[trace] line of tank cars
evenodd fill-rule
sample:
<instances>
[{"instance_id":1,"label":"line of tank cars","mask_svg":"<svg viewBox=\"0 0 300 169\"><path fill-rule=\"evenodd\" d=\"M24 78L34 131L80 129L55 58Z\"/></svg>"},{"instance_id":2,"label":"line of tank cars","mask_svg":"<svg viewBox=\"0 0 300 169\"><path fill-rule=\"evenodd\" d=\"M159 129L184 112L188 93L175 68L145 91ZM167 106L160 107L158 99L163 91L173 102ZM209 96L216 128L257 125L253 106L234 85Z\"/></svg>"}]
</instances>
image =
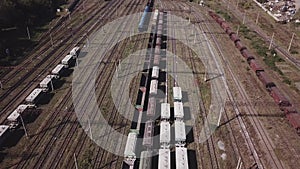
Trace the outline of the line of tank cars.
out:
<instances>
[{"instance_id":1,"label":"line of tank cars","mask_svg":"<svg viewBox=\"0 0 300 169\"><path fill-rule=\"evenodd\" d=\"M216 21L229 36L230 38L234 43L236 47L247 61L253 71L255 72L259 79L263 84L266 89L274 100L275 102L285 114L289 122L296 130L299 135L300 133L300 116L296 109L294 107L290 102L279 90L276 86L276 85L271 79L261 66L255 61L255 58L253 54L251 54L243 44L236 33L234 32L224 20L223 18L222 18L212 11L209 11L209 15Z\"/></svg>"},{"instance_id":2,"label":"line of tank cars","mask_svg":"<svg viewBox=\"0 0 300 169\"><path fill-rule=\"evenodd\" d=\"M66 69L72 66L73 65L75 60L78 56L80 51L80 47L74 47L61 61L61 63L56 66L51 72L51 73L44 78L39 84L38 87L33 90L25 99L22 104L21 104L9 115L4 123L6 124L4 125L0 125L0 145L5 139L8 135L10 129L16 129L19 125L21 121L19 120L22 120L27 117L31 115L32 111L31 110L36 107L36 105L41 97L43 97L43 94L49 91L55 90L54 89L54 82L59 79Z\"/></svg>"}]
</instances>

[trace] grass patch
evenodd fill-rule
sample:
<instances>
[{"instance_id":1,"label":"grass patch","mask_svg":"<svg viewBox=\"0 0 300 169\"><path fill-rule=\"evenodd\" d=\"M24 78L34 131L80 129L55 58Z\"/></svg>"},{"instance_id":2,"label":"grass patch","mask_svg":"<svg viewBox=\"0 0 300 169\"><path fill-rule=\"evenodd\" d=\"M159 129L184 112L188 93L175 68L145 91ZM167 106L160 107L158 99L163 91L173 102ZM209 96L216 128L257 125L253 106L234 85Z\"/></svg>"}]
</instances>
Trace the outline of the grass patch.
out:
<instances>
[{"instance_id":1,"label":"grass patch","mask_svg":"<svg viewBox=\"0 0 300 169\"><path fill-rule=\"evenodd\" d=\"M223 18L227 21L231 21L232 19L232 18L228 13L223 11L219 9L216 11L217 14L222 15Z\"/></svg>"},{"instance_id":2,"label":"grass patch","mask_svg":"<svg viewBox=\"0 0 300 169\"><path fill-rule=\"evenodd\" d=\"M253 8L252 3L251 1L242 1L244 2L240 2L239 5L243 7L243 8L247 10L248 9L252 9Z\"/></svg>"},{"instance_id":3,"label":"grass patch","mask_svg":"<svg viewBox=\"0 0 300 169\"><path fill-rule=\"evenodd\" d=\"M282 82L287 84L290 85L292 84L291 80L285 76L284 75L283 80Z\"/></svg>"},{"instance_id":4,"label":"grass patch","mask_svg":"<svg viewBox=\"0 0 300 169\"><path fill-rule=\"evenodd\" d=\"M82 168L90 168L92 165L92 160L93 152L91 150L87 150L87 152L86 150L83 156L83 159L79 161L79 167Z\"/></svg>"}]
</instances>

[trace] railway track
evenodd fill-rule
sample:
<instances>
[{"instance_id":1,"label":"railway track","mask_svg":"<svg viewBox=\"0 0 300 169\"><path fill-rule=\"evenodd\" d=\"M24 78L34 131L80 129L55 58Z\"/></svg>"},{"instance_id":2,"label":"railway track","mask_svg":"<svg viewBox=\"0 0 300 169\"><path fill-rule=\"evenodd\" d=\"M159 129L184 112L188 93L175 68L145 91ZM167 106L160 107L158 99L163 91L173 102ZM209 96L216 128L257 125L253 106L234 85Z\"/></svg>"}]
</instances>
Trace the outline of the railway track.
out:
<instances>
[{"instance_id":1,"label":"railway track","mask_svg":"<svg viewBox=\"0 0 300 169\"><path fill-rule=\"evenodd\" d=\"M300 152L296 144L293 140L297 140L297 136L295 133L294 138L291 134L289 130L289 126L285 124L280 123L281 119L285 116L278 108L277 105L272 106L268 103L273 103L273 100L270 102L264 100L264 106L254 109L256 103L248 102L252 99L250 99L241 83L233 78L235 86L237 86L242 93L241 94L242 102L245 102L245 107L246 113L241 114L247 123L254 125L254 130L264 138L260 138L258 144L266 145L266 151L272 155L272 157L278 155L276 157L267 161L273 161L273 163L277 163L276 166L280 166L277 168L287 168L287 163L292 169L299 165L298 160L289 160L299 156L298 155ZM252 89L257 89L256 93L267 93L265 90L266 89L259 87L259 89L256 88L261 85L257 83L247 83L247 86L251 86ZM282 156L273 152L279 149L281 150L281 154L285 154L285 158L282 159ZM249 80L250 81L255 82L257 79L256 75ZM268 95L268 93L264 99L269 100ZM269 126L272 126L272 130L274 130L270 132ZM237 64L235 59L232 63ZM232 67L231 63L228 65ZM260 117L265 116L264 119ZM222 39L228 38L227 36ZM256 110L260 110L257 113Z\"/></svg>"},{"instance_id":2,"label":"railway track","mask_svg":"<svg viewBox=\"0 0 300 169\"><path fill-rule=\"evenodd\" d=\"M196 145L196 153L199 158L198 165L201 165L203 169L204 168L208 168L208 166L210 166L209 168L219 168L219 165L217 161L217 154L216 154L214 145L215 145L213 138L211 137L205 142L206 146L206 148L202 147L203 148L201 153L200 154L201 147L200 149L198 142ZM169 6L170 7L165 10L170 10L170 14L171 12L177 15L183 16L184 18L188 18L188 6L184 3L178 3L177 1L175 5L173 1L168 1ZM198 72L192 57L193 57L191 52L189 48L185 47L180 49L183 51L187 51L188 55L184 57L185 61L186 61L190 62L193 72ZM202 116L205 117L207 116L207 111L205 107L201 98L198 98L199 100L195 102L198 103L200 108L201 108ZM170 40L171 42L172 53L176 56L176 50L179 50L176 46L176 41L174 38ZM175 84L175 79L177 79L177 73L176 75L177 66L177 62L175 57L174 56L173 65L173 69L175 73L174 81L174 86L177 86L176 82ZM205 157L207 154L209 157L209 162L206 162ZM199 133L195 133L198 130L194 129L194 135L197 137ZM188 35L184 32L186 31L191 31L189 30L184 30L183 32L182 30L182 35ZM171 36L175 37L175 31L173 31ZM186 40L187 39L189 38L185 36ZM182 55L186 55L183 52ZM204 123L204 119L202 119L203 121L202 122ZM195 140L198 140L196 137ZM197 80L199 80L198 77ZM189 80L191 79L186 79Z\"/></svg>"},{"instance_id":3,"label":"railway track","mask_svg":"<svg viewBox=\"0 0 300 169\"><path fill-rule=\"evenodd\" d=\"M69 109L69 111L70 111L70 110Z\"/></svg>"},{"instance_id":4,"label":"railway track","mask_svg":"<svg viewBox=\"0 0 300 169\"><path fill-rule=\"evenodd\" d=\"M79 152L81 151L80 149ZM112 119L114 119L113 117ZM81 138L80 140L82 140ZM85 136L85 138L86 138L86 137ZM82 143L83 143L83 142L82 141Z\"/></svg>"},{"instance_id":5,"label":"railway track","mask_svg":"<svg viewBox=\"0 0 300 169\"><path fill-rule=\"evenodd\" d=\"M255 115L253 116L249 116L249 119L252 125L256 131L257 136L258 136L262 143L261 143L264 147L266 151L267 151L265 156L272 167L273 168L284 168L283 164L281 162L277 157L274 151L274 146L265 129L262 124L262 123L254 116L258 114L251 104L251 102L248 96L243 87L237 79L236 75L234 74L229 62L227 62L216 38L213 34L210 34L210 37L213 41L216 46L217 50L217 51L222 58L224 63L226 63L225 66L229 72L230 76L233 80L243 101L249 104L251 106L246 106L246 111L252 115ZM258 168L260 168L267 167L264 162L262 162L261 158L259 158L257 151L258 148L254 145L256 145L253 140L253 136L250 137L249 133L250 133L246 128L247 125L245 121L246 120L239 116L243 113L241 113L241 108L237 107L239 106L234 105L235 112L238 117L237 117L241 127L244 131L244 134L247 141L248 146L253 154L253 156ZM227 91L230 99L235 104L236 100L231 92L232 91ZM207 29L209 33L210 32L207 23L205 23L206 31ZM198 16L200 15L199 13Z\"/></svg>"},{"instance_id":6,"label":"railway track","mask_svg":"<svg viewBox=\"0 0 300 169\"><path fill-rule=\"evenodd\" d=\"M14 91L26 81L30 80L32 81L26 83L25 86L25 90L18 91L14 98L12 98L6 106L2 109L0 114L1 114L3 118L3 115L12 105L16 103L19 98L23 95L28 92L27 90L31 88L38 79L44 74L48 72L52 66L59 61L61 61L59 59L63 57L65 53L67 53L68 49L74 45L75 44L79 44L81 43L83 38L81 34L86 31L89 33L93 31L90 27L97 28L93 26L93 24L92 19L99 16L97 13L102 12L102 8L98 10L93 10L95 9L91 8L93 15L90 16L87 21L84 22L75 29L74 30L75 36L68 34L64 40L59 43L62 44L66 44L66 46L62 45L60 46L64 46L64 50L60 51L59 50L60 48L58 44L57 49L59 52L57 54L55 49L51 50L50 46L47 47L52 51L49 54L48 54L42 59L31 69L26 72L24 76L20 77L17 82L2 94L0 98L1 102L2 102L9 97L6 97L12 94L10 93L16 92ZM23 71L23 67L20 67L16 73L11 76L13 78L17 77L17 73ZM32 79L29 78L32 78L31 74L37 74L37 76ZM38 68L43 66L41 65L46 65L42 70ZM66 32L62 32L61 35L63 36ZM57 57L52 57L52 55L54 55ZM44 53L40 53L41 56ZM41 72L36 72L39 70ZM73 39L74 40L70 40L68 39ZM110 2L114 2L116 1L112 1ZM79 39L81 40L76 40Z\"/></svg>"},{"instance_id":7,"label":"railway track","mask_svg":"<svg viewBox=\"0 0 300 169\"><path fill-rule=\"evenodd\" d=\"M58 128L57 129L53 135L60 135L56 133L60 133L64 126ZM57 120L55 119L59 116L52 116L50 120L49 121L50 123L49 124L55 120ZM35 141L32 143L32 147L33 145L37 147L38 147L39 143L38 145ZM73 110L69 108L68 111L68 112L73 112L75 111L71 111ZM68 93L72 93L71 92L71 89L69 89ZM65 109L60 109L58 113L61 112L63 111L60 111ZM70 99L71 97L68 97L69 94L67 96L66 98L68 99L68 98ZM62 105L65 105L65 102L62 102ZM71 117L70 113L69 114L68 119ZM32 153L34 149L30 146L32 148L30 148L32 151ZM20 168L19 164L17 167ZM45 136L41 137L41 138L45 138L43 137ZM114 11L109 11L112 12ZM44 133L45 135L45 132ZM41 143L41 140L40 141Z\"/></svg>"}]
</instances>

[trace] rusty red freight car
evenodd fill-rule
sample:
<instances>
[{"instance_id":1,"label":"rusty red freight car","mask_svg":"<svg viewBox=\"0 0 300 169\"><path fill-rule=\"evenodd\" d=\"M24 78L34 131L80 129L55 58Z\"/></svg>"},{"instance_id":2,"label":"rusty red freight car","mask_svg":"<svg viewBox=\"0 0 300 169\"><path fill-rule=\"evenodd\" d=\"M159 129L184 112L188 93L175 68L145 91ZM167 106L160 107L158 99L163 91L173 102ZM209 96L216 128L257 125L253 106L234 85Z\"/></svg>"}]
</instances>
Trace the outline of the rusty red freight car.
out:
<instances>
[{"instance_id":1,"label":"rusty red freight car","mask_svg":"<svg viewBox=\"0 0 300 169\"><path fill-rule=\"evenodd\" d=\"M216 20L216 22L220 24L221 26L224 21L224 19L219 17L217 17Z\"/></svg>"},{"instance_id":2,"label":"rusty red freight car","mask_svg":"<svg viewBox=\"0 0 300 169\"><path fill-rule=\"evenodd\" d=\"M263 84L268 91L271 87L273 87L277 86L275 84L263 70L262 72L260 72L258 73L258 77Z\"/></svg>"},{"instance_id":3,"label":"rusty red freight car","mask_svg":"<svg viewBox=\"0 0 300 169\"><path fill-rule=\"evenodd\" d=\"M229 33L231 34L229 35L231 40L234 42L239 41L241 40L239 39L238 35L235 34L237 33L231 32L233 33Z\"/></svg>"},{"instance_id":4,"label":"rusty red freight car","mask_svg":"<svg viewBox=\"0 0 300 169\"><path fill-rule=\"evenodd\" d=\"M216 18L216 14L212 11L208 11L209 15L214 18L215 16Z\"/></svg>"},{"instance_id":5,"label":"rusty red freight car","mask_svg":"<svg viewBox=\"0 0 300 169\"><path fill-rule=\"evenodd\" d=\"M243 49L247 49L246 48L240 40L236 41L235 40L235 45L239 50L240 51L245 50Z\"/></svg>"},{"instance_id":6,"label":"rusty red freight car","mask_svg":"<svg viewBox=\"0 0 300 169\"><path fill-rule=\"evenodd\" d=\"M156 41L156 45L159 46L160 46L162 42L161 37L157 37Z\"/></svg>"},{"instance_id":7,"label":"rusty red freight car","mask_svg":"<svg viewBox=\"0 0 300 169\"><path fill-rule=\"evenodd\" d=\"M229 27L225 30L226 34L227 34L230 35L228 34L234 33L230 27Z\"/></svg>"},{"instance_id":8,"label":"rusty red freight car","mask_svg":"<svg viewBox=\"0 0 300 169\"><path fill-rule=\"evenodd\" d=\"M291 104L285 96L284 97L280 91L279 91L277 87L271 87L270 92L270 94L273 98L276 104L279 105L281 110L284 110L284 106L285 107L291 106Z\"/></svg>"},{"instance_id":9,"label":"rusty red freight car","mask_svg":"<svg viewBox=\"0 0 300 169\"><path fill-rule=\"evenodd\" d=\"M264 71L264 69L257 63L256 62L253 58L252 61L251 59L249 64L252 70L255 71L255 72L258 76L258 73Z\"/></svg>"},{"instance_id":10,"label":"rusty red freight car","mask_svg":"<svg viewBox=\"0 0 300 169\"><path fill-rule=\"evenodd\" d=\"M221 27L226 31L229 27L229 26L225 21L221 23Z\"/></svg>"},{"instance_id":11,"label":"rusty red freight car","mask_svg":"<svg viewBox=\"0 0 300 169\"><path fill-rule=\"evenodd\" d=\"M299 113L297 111L294 107L295 106L287 106L289 107L284 107L283 110L285 114L295 113Z\"/></svg>"},{"instance_id":12,"label":"rusty red freight car","mask_svg":"<svg viewBox=\"0 0 300 169\"><path fill-rule=\"evenodd\" d=\"M296 129L297 133L300 134L300 114L298 113L288 113L290 114L286 114L286 116L288 120L292 127Z\"/></svg>"},{"instance_id":13,"label":"rusty red freight car","mask_svg":"<svg viewBox=\"0 0 300 169\"><path fill-rule=\"evenodd\" d=\"M247 48L245 48L241 50L241 53L243 57L247 59L248 64L250 64L250 61L253 59L255 59L251 53L249 52Z\"/></svg>"}]
</instances>

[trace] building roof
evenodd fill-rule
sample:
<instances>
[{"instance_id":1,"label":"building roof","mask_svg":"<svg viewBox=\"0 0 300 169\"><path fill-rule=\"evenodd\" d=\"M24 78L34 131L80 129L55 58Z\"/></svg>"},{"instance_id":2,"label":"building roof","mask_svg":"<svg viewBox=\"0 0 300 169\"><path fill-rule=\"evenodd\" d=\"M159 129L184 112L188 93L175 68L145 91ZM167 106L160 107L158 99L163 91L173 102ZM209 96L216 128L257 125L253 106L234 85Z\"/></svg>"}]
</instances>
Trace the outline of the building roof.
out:
<instances>
[{"instance_id":1,"label":"building roof","mask_svg":"<svg viewBox=\"0 0 300 169\"><path fill-rule=\"evenodd\" d=\"M158 165L158 169L170 169L171 167L170 153L170 149L159 149L159 154Z\"/></svg>"},{"instance_id":2,"label":"building roof","mask_svg":"<svg viewBox=\"0 0 300 169\"><path fill-rule=\"evenodd\" d=\"M70 60L72 59L73 55L69 55L65 56L65 58L60 62L63 64L68 65Z\"/></svg>"},{"instance_id":3,"label":"building roof","mask_svg":"<svg viewBox=\"0 0 300 169\"><path fill-rule=\"evenodd\" d=\"M176 169L187 169L189 168L188 163L187 148L181 147L176 147L175 150L176 158L175 162L176 160Z\"/></svg>"},{"instance_id":4,"label":"building roof","mask_svg":"<svg viewBox=\"0 0 300 169\"><path fill-rule=\"evenodd\" d=\"M132 131L128 134L126 146L125 147L124 156L127 158L136 158L135 151L136 144L137 138L138 133L133 131Z\"/></svg>"},{"instance_id":5,"label":"building roof","mask_svg":"<svg viewBox=\"0 0 300 169\"><path fill-rule=\"evenodd\" d=\"M64 67L64 65L63 64L59 64L52 70L52 74L59 74L60 72Z\"/></svg>"},{"instance_id":6,"label":"building roof","mask_svg":"<svg viewBox=\"0 0 300 169\"><path fill-rule=\"evenodd\" d=\"M160 126L160 143L169 143L171 138L170 129L170 123L166 121L161 121Z\"/></svg>"},{"instance_id":7,"label":"building roof","mask_svg":"<svg viewBox=\"0 0 300 169\"><path fill-rule=\"evenodd\" d=\"M175 118L183 118L184 116L183 103L181 102L174 102L174 114Z\"/></svg>"},{"instance_id":8,"label":"building roof","mask_svg":"<svg viewBox=\"0 0 300 169\"><path fill-rule=\"evenodd\" d=\"M182 100L182 94L181 87L173 87L173 96L174 100Z\"/></svg>"},{"instance_id":9,"label":"building roof","mask_svg":"<svg viewBox=\"0 0 300 169\"><path fill-rule=\"evenodd\" d=\"M161 118L164 119L169 119L170 117L170 104L168 103L162 103L161 106Z\"/></svg>"},{"instance_id":10,"label":"building roof","mask_svg":"<svg viewBox=\"0 0 300 169\"><path fill-rule=\"evenodd\" d=\"M39 95L43 90L44 89L38 88L35 89L26 97L25 101L28 102L34 102L34 101Z\"/></svg>"},{"instance_id":11,"label":"building roof","mask_svg":"<svg viewBox=\"0 0 300 169\"><path fill-rule=\"evenodd\" d=\"M182 121L175 120L174 124L175 126L175 141L185 141L186 139L185 123Z\"/></svg>"},{"instance_id":12,"label":"building roof","mask_svg":"<svg viewBox=\"0 0 300 169\"><path fill-rule=\"evenodd\" d=\"M151 151L143 151L142 150L141 155L139 166L139 169L151 169L151 159L152 161L151 155L152 155Z\"/></svg>"},{"instance_id":13,"label":"building roof","mask_svg":"<svg viewBox=\"0 0 300 169\"><path fill-rule=\"evenodd\" d=\"M7 125L0 125L0 139L5 133L5 131L6 133L9 128L9 126Z\"/></svg>"}]
</instances>

